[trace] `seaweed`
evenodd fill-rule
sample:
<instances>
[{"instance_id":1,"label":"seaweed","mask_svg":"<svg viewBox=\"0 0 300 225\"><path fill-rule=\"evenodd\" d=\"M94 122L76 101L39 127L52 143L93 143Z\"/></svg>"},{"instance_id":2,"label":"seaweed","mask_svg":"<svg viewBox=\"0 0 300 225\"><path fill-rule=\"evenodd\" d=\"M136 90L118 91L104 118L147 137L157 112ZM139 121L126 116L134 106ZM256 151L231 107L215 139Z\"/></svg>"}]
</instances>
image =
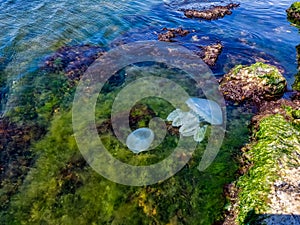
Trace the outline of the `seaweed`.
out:
<instances>
[{"instance_id":1,"label":"seaweed","mask_svg":"<svg viewBox=\"0 0 300 225\"><path fill-rule=\"evenodd\" d=\"M253 223L257 218L251 218L250 214L254 214L259 215L265 213L269 208L268 202L269 204L268 196L271 191L271 188L273 184L278 177L278 172L283 165L287 165L284 159L286 156L289 158L293 157L292 154L299 142L299 127L288 121L281 115L276 114L262 119L259 124L259 130L254 133L255 140L244 148L244 158L248 159L249 169L244 175L239 178L236 185L239 189L238 200L238 215L237 219L240 224L249 224L249 217ZM292 115L298 116L298 111L292 110L290 109Z\"/></svg>"}]
</instances>

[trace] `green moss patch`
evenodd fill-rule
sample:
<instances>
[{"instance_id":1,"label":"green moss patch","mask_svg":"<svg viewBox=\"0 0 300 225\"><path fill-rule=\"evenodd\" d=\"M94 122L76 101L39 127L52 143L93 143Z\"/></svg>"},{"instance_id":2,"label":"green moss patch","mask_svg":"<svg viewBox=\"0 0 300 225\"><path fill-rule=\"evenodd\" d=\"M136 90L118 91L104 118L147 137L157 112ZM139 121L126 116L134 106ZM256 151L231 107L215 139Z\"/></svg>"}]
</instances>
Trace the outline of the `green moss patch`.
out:
<instances>
[{"instance_id":1,"label":"green moss patch","mask_svg":"<svg viewBox=\"0 0 300 225\"><path fill-rule=\"evenodd\" d=\"M297 149L300 143L299 137L300 135L299 129L300 128L285 120L283 116L277 114L268 117L261 120L259 126L259 130L254 134L255 142L247 146L244 150L243 156L250 168L247 173L240 177L236 184L239 189L238 202L238 215L237 219L240 224L251 224L256 218L252 215L258 215L266 212L268 208L268 195L274 182L278 176L278 170L284 165L288 164L286 158L289 159L292 157L292 153ZM292 167L296 165L288 165Z\"/></svg>"},{"instance_id":2,"label":"green moss patch","mask_svg":"<svg viewBox=\"0 0 300 225\"><path fill-rule=\"evenodd\" d=\"M295 2L285 11L287 11L287 15L288 19L291 23L296 24L298 27L300 24L300 2Z\"/></svg>"}]
</instances>

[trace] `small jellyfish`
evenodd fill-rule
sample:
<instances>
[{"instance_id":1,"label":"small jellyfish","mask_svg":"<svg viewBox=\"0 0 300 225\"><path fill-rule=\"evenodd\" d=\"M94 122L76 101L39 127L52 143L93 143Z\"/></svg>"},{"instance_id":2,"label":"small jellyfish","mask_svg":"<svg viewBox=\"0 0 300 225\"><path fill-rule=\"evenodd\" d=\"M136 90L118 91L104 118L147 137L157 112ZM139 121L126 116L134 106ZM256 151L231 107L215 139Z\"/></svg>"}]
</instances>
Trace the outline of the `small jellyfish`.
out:
<instances>
[{"instance_id":1,"label":"small jellyfish","mask_svg":"<svg viewBox=\"0 0 300 225\"><path fill-rule=\"evenodd\" d=\"M147 128L140 128L136 130L129 134L126 140L126 144L127 146L132 152L137 154L143 151L147 151L149 148L154 139L154 133L151 129Z\"/></svg>"}]
</instances>

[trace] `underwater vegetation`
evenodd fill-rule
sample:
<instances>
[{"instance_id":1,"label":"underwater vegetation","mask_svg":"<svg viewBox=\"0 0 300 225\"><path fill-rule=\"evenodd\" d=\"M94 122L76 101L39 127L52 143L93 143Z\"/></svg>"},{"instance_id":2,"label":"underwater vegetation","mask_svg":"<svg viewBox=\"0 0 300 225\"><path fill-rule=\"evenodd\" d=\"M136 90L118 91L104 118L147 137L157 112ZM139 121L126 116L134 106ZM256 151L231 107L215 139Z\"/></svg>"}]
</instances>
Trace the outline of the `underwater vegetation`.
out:
<instances>
[{"instance_id":1,"label":"underwater vegetation","mask_svg":"<svg viewBox=\"0 0 300 225\"><path fill-rule=\"evenodd\" d=\"M199 145L193 158L183 170L173 177L161 183L155 185L142 187L130 187L117 184L107 180L92 170L82 159L73 136L71 122L71 112L57 114L47 134L42 140L35 144L32 150L39 156L35 164L27 176L18 193L11 198L9 210L1 212L1 222L5 224L100 224L147 224L151 223L166 224L211 224L216 220L222 218L222 208L225 203L223 195L223 185L233 179L232 174L237 168L237 164L232 158L232 154L247 140L237 140L236 136L244 132L246 137L248 132L245 128L245 123L239 123L235 122L229 126L228 135L218 157L207 171L199 172L197 168L205 143ZM128 152L131 156L131 161L136 160L135 155L122 146L118 146L115 137L110 137L106 142L114 148L116 152ZM139 161L144 161L152 155L146 152L137 156Z\"/></svg>"},{"instance_id":2,"label":"underwater vegetation","mask_svg":"<svg viewBox=\"0 0 300 225\"><path fill-rule=\"evenodd\" d=\"M163 182L151 186L135 187L124 186L110 181L98 174L86 163L77 147L72 128L70 104L74 90L69 84L67 79L62 73L44 74L50 81L42 86L46 93L34 94L40 90L32 88L31 102L34 102L33 112L34 116L28 117L21 112L26 112L26 107L21 111L13 111L9 114L16 122L23 120L30 122L33 117L48 130L39 141L32 142L29 148L30 154L34 159L23 182L18 184L17 192L10 195L6 207L0 212L0 224L131 224L210 224L223 218L222 210L226 202L223 193L223 185L234 180L234 172L238 167L238 163L234 158L241 146L247 141L248 133L247 125L251 115L247 112L240 112L238 108L229 110L231 118L223 145L217 157L211 166L202 173L197 169L207 142L207 136L210 132L209 126L204 139L197 147L192 158L186 166L174 176ZM134 165L147 165L158 162L168 156L178 141L178 130L167 123L168 131L165 139L155 150L134 154L114 136L110 124L111 105L121 86L111 87L100 93L95 116L100 138L109 151L119 160ZM139 102L130 112L130 126L134 129L148 126L150 119L157 116L165 119L174 109L170 104L163 100L148 98ZM124 69L131 74L124 82L129 82L142 74L147 76L143 67L132 66ZM172 78L172 74L177 76L179 71L172 71L165 74L168 70L150 66L147 70L150 75L157 74ZM179 81L190 94L195 96L197 92L190 85L195 85L183 74ZM35 76L34 81L38 83L44 76L39 77ZM179 155L183 158L188 156ZM2 196L6 197L5 192Z\"/></svg>"}]
</instances>

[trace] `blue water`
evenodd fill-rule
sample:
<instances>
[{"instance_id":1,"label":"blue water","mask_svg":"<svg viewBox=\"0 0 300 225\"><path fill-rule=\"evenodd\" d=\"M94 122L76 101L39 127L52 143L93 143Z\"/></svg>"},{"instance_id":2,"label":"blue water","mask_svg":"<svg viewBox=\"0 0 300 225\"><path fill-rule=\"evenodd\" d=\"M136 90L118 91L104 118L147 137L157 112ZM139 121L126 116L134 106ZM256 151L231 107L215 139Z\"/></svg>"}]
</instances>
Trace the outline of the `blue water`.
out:
<instances>
[{"instance_id":1,"label":"blue water","mask_svg":"<svg viewBox=\"0 0 300 225\"><path fill-rule=\"evenodd\" d=\"M181 1L169 0L162 1L156 0L142 1L138 0L130 1L97 1L93 0L81 1L69 0L71 1L60 0L56 1L44 0L22 1L24 0L7 1L1 0L0 5L0 28L1 32L0 39L0 67L10 80L14 80L37 68L40 61L48 54L54 51L60 46L87 43L108 46L115 39L133 30L139 29L144 31L150 28L160 29L164 27L176 27L180 26L186 29L192 29L204 36L212 36L222 41L225 47L223 59L224 65L230 58L226 58L226 51L232 55L236 54L247 59L252 56L250 50L263 52L274 57L286 70L285 75L290 84L293 80L293 75L296 71L295 47L300 41L298 30L287 21L285 11L293 1L284 0L279 2L274 0L270 1L242 1L240 7L234 10L232 15L216 21L203 21L188 19L178 9L184 8L188 5L195 7L203 6L198 1L194 0ZM204 3L218 1L199 1Z\"/></svg>"}]
</instances>

